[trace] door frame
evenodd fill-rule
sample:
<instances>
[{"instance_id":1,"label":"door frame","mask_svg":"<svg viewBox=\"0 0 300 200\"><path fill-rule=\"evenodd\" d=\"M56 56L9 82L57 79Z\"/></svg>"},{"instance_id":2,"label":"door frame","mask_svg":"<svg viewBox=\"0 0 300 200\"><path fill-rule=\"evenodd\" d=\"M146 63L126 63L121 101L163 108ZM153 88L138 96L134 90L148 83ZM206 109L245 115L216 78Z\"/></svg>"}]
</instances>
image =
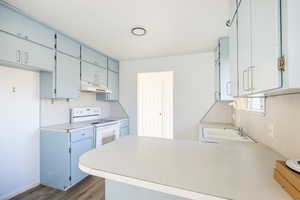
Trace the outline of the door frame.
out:
<instances>
[{"instance_id":1,"label":"door frame","mask_svg":"<svg viewBox=\"0 0 300 200\"><path fill-rule=\"evenodd\" d=\"M137 135L140 136L144 136L140 134L141 132L141 113L140 115L141 109L141 99L142 89L140 85L141 77L142 75L149 74L153 74L157 73L157 75L165 76L164 80L166 84L163 85L165 86L164 89L166 91L163 96L163 113L162 138L169 139L173 139L174 137L174 124L173 120L174 106L174 72L172 71L162 71L158 72L149 72L137 73L137 128L138 130Z\"/></svg>"}]
</instances>

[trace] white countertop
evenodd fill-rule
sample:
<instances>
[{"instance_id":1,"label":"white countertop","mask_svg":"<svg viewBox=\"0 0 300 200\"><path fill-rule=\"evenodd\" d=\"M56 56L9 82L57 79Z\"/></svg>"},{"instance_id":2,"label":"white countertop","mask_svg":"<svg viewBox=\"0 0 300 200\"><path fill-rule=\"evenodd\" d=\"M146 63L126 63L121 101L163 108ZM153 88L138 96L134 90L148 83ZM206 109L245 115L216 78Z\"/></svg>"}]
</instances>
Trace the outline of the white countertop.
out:
<instances>
[{"instance_id":1,"label":"white countertop","mask_svg":"<svg viewBox=\"0 0 300 200\"><path fill-rule=\"evenodd\" d=\"M65 133L70 132L73 130L84 129L89 128L93 128L94 126L89 122L79 122L77 123L69 123L53 125L45 127L41 127L40 130L43 131L63 132ZM125 118L121 118L123 117L118 118L114 117L115 118L104 118L106 119L110 119L118 121L127 120L129 119Z\"/></svg>"},{"instance_id":2,"label":"white countertop","mask_svg":"<svg viewBox=\"0 0 300 200\"><path fill-rule=\"evenodd\" d=\"M84 171L93 175L137 186L190 199L205 200L229 199L240 200L292 200L273 179L272 176L274 164L277 159L283 159L283 157L261 144L243 143L206 144L190 141L179 141L160 139L142 137L128 136L89 152L85 154L80 158L79 167Z\"/></svg>"}]
</instances>

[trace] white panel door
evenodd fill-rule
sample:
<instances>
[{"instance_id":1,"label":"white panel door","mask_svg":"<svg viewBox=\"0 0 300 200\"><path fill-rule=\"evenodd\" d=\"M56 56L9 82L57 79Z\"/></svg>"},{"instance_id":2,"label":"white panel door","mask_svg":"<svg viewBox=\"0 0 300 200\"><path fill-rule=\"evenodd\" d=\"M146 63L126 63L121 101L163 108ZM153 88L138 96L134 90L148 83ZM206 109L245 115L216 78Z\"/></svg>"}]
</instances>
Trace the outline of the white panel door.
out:
<instances>
[{"instance_id":1,"label":"white panel door","mask_svg":"<svg viewBox=\"0 0 300 200\"><path fill-rule=\"evenodd\" d=\"M138 119L139 129L138 135L141 136L167 138L171 139L173 137L172 128L173 124L172 111L173 105L172 101L173 93L173 85L169 83L174 81L173 80L165 76L166 74L164 72L158 73L146 73L138 75Z\"/></svg>"},{"instance_id":2,"label":"white panel door","mask_svg":"<svg viewBox=\"0 0 300 200\"><path fill-rule=\"evenodd\" d=\"M281 87L281 72L277 68L277 61L281 54L281 46L280 15L280 0L251 0L251 9L252 31L251 35L252 37L252 66L250 71L252 80L251 87L252 92L255 93L273 89Z\"/></svg>"}]
</instances>

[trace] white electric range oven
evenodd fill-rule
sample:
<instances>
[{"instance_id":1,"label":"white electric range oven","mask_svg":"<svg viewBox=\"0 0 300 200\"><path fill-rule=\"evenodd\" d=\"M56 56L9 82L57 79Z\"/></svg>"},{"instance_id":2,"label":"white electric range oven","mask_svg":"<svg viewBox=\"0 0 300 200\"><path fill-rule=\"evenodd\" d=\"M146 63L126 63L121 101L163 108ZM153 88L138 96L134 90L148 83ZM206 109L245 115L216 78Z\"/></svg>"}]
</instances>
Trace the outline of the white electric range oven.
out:
<instances>
[{"instance_id":1,"label":"white electric range oven","mask_svg":"<svg viewBox=\"0 0 300 200\"><path fill-rule=\"evenodd\" d=\"M70 115L71 123L86 123L90 124L94 126L94 130L95 146L96 148L113 141L119 138L120 136L120 125L119 121L115 120L105 119L102 118L102 111L101 107L84 107L82 108L72 108L70 112Z\"/></svg>"}]
</instances>

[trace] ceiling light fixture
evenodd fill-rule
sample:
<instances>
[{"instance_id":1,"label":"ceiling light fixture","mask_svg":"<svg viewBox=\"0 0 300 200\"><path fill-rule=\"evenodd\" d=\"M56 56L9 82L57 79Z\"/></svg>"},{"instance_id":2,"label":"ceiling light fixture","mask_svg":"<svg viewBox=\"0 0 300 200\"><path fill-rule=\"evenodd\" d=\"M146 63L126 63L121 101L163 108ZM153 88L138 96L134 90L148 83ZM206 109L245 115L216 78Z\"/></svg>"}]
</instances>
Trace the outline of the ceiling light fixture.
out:
<instances>
[{"instance_id":1,"label":"ceiling light fixture","mask_svg":"<svg viewBox=\"0 0 300 200\"><path fill-rule=\"evenodd\" d=\"M136 36L144 36L146 34L147 30L145 28L141 27L135 27L131 29L131 33Z\"/></svg>"}]
</instances>

